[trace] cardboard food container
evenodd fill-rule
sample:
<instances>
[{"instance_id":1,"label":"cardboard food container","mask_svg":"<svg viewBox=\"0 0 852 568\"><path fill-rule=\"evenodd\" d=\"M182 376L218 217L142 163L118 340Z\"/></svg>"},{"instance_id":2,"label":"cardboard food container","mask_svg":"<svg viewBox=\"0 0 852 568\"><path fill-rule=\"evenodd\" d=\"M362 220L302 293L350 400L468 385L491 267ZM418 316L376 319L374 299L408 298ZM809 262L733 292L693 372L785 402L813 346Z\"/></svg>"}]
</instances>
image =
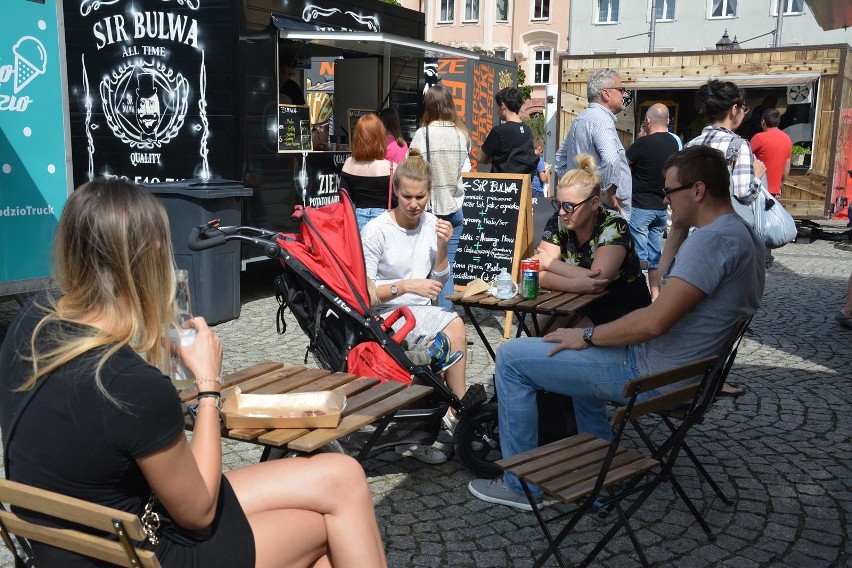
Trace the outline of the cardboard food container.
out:
<instances>
[{"instance_id":1,"label":"cardboard food container","mask_svg":"<svg viewBox=\"0 0 852 568\"><path fill-rule=\"evenodd\" d=\"M338 426L346 401L345 393L341 391L327 391L281 394L245 394L237 387L232 395L225 400L222 407L222 414L226 429L243 428L334 428Z\"/></svg>"}]
</instances>

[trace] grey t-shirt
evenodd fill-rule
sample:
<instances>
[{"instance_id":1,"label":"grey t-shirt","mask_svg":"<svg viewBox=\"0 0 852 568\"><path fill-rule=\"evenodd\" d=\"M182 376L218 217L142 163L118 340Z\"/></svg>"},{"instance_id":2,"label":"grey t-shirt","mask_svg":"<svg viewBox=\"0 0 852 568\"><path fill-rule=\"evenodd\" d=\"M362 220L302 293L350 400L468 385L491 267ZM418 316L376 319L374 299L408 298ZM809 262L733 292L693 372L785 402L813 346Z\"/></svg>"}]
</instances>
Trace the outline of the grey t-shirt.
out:
<instances>
[{"instance_id":1,"label":"grey t-shirt","mask_svg":"<svg viewBox=\"0 0 852 568\"><path fill-rule=\"evenodd\" d=\"M765 246L740 217L734 214L725 214L709 225L695 230L682 245L661 282L661 288L666 285L666 280L675 277L682 279L703 291L707 295L665 334L644 344L632 346L635 362L642 375L679 366L709 355L717 354L730 335L736 322L754 314L759 306L765 283Z\"/></svg>"}]
</instances>

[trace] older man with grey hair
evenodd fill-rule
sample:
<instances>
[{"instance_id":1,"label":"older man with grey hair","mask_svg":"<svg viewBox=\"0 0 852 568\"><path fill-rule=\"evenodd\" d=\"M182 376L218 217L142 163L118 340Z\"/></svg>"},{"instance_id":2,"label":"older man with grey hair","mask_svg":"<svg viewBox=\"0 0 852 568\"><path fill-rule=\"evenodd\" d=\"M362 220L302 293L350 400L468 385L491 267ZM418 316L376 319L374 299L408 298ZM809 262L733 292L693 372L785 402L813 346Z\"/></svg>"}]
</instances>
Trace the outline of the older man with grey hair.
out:
<instances>
[{"instance_id":1,"label":"older man with grey hair","mask_svg":"<svg viewBox=\"0 0 852 568\"><path fill-rule=\"evenodd\" d=\"M596 159L600 173L603 191L602 200L605 206L620 211L623 217L629 220L631 209L632 185L630 169L625 156L625 150L619 139L616 127L616 114L623 111L631 100L628 91L624 88L617 72L611 69L603 69L591 74L587 84L587 97L590 103L588 107L575 118L565 139L556 153L554 167L559 180L573 165L574 156L583 153L590 154Z\"/></svg>"}]
</instances>

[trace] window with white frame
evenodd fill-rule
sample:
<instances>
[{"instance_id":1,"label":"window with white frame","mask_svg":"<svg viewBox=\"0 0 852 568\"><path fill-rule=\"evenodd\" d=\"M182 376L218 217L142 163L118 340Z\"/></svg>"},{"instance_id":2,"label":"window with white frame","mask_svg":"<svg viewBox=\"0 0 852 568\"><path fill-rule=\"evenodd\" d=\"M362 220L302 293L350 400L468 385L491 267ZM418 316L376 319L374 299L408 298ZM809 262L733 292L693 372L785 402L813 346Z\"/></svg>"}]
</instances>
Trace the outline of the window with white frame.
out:
<instances>
[{"instance_id":1,"label":"window with white frame","mask_svg":"<svg viewBox=\"0 0 852 568\"><path fill-rule=\"evenodd\" d=\"M495 0L495 21L502 23L508 21L509 0Z\"/></svg>"},{"instance_id":2,"label":"window with white frame","mask_svg":"<svg viewBox=\"0 0 852 568\"><path fill-rule=\"evenodd\" d=\"M464 7L464 16L463 21L472 22L479 20L479 0L465 0Z\"/></svg>"},{"instance_id":3,"label":"window with white frame","mask_svg":"<svg viewBox=\"0 0 852 568\"><path fill-rule=\"evenodd\" d=\"M532 18L536 20L543 19L549 19L550 13L550 0L533 0L533 11Z\"/></svg>"},{"instance_id":4,"label":"window with white frame","mask_svg":"<svg viewBox=\"0 0 852 568\"><path fill-rule=\"evenodd\" d=\"M657 22L674 21L675 7L676 0L656 0L655 11L655 18Z\"/></svg>"},{"instance_id":5,"label":"window with white frame","mask_svg":"<svg viewBox=\"0 0 852 568\"><path fill-rule=\"evenodd\" d=\"M596 23L602 24L607 23L617 23L619 16L619 0L597 0L597 6Z\"/></svg>"},{"instance_id":6,"label":"window with white frame","mask_svg":"<svg viewBox=\"0 0 852 568\"><path fill-rule=\"evenodd\" d=\"M500 59L507 59L506 54L507 56L507 50L505 49L495 49L493 51L494 53L494 57Z\"/></svg>"},{"instance_id":7,"label":"window with white frame","mask_svg":"<svg viewBox=\"0 0 852 568\"><path fill-rule=\"evenodd\" d=\"M779 1L783 7L784 5L784 15L801 15L804 11L804 0L773 0L772 7L772 16L778 16L778 7Z\"/></svg>"},{"instance_id":8,"label":"window with white frame","mask_svg":"<svg viewBox=\"0 0 852 568\"><path fill-rule=\"evenodd\" d=\"M550 82L551 58L551 49L536 49L534 55L533 84L546 84Z\"/></svg>"},{"instance_id":9,"label":"window with white frame","mask_svg":"<svg viewBox=\"0 0 852 568\"><path fill-rule=\"evenodd\" d=\"M709 9L710 18L727 18L736 17L737 13L737 0L709 0L710 11Z\"/></svg>"},{"instance_id":10,"label":"window with white frame","mask_svg":"<svg viewBox=\"0 0 852 568\"><path fill-rule=\"evenodd\" d=\"M438 0L439 4L439 23L450 23L454 21L454 0Z\"/></svg>"}]
</instances>

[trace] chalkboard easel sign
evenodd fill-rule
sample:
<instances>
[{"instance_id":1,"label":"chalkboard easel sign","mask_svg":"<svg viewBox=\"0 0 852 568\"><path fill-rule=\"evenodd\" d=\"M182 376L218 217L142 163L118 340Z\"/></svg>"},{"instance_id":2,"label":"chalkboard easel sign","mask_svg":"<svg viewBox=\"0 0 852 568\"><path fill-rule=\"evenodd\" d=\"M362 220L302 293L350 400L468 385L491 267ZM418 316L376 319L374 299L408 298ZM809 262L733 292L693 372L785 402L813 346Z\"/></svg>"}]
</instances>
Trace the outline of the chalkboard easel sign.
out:
<instances>
[{"instance_id":1,"label":"chalkboard easel sign","mask_svg":"<svg viewBox=\"0 0 852 568\"><path fill-rule=\"evenodd\" d=\"M465 222L453 265L453 277L456 290L462 290L467 283L476 278L489 282L493 281L504 267L511 274L514 281L518 283L520 275L520 261L531 256L533 251L533 226L531 188L531 176L526 174L490 173L479 173L472 172L462 174L465 191L463 206ZM504 327L504 336L508 337L511 325L511 312L508 312Z\"/></svg>"},{"instance_id":2,"label":"chalkboard easel sign","mask_svg":"<svg viewBox=\"0 0 852 568\"><path fill-rule=\"evenodd\" d=\"M312 139L310 115L310 108L306 105L295 105L279 104L278 137L278 153L284 153L291 152L312 151Z\"/></svg>"},{"instance_id":3,"label":"chalkboard easel sign","mask_svg":"<svg viewBox=\"0 0 852 568\"><path fill-rule=\"evenodd\" d=\"M364 109L358 109L350 108L347 112L348 117L349 137L349 141L350 149L352 146L352 140L355 130L355 126L359 119L363 116L371 114L376 114L376 110Z\"/></svg>"},{"instance_id":4,"label":"chalkboard easel sign","mask_svg":"<svg viewBox=\"0 0 852 568\"><path fill-rule=\"evenodd\" d=\"M462 175L465 188L463 207L465 223L455 258L453 270L454 283L463 286L475 278L480 278L488 282L492 281L504 268L518 279L521 260L532 254L532 203L530 189L530 176L525 174L485 173L470 172Z\"/></svg>"}]
</instances>

